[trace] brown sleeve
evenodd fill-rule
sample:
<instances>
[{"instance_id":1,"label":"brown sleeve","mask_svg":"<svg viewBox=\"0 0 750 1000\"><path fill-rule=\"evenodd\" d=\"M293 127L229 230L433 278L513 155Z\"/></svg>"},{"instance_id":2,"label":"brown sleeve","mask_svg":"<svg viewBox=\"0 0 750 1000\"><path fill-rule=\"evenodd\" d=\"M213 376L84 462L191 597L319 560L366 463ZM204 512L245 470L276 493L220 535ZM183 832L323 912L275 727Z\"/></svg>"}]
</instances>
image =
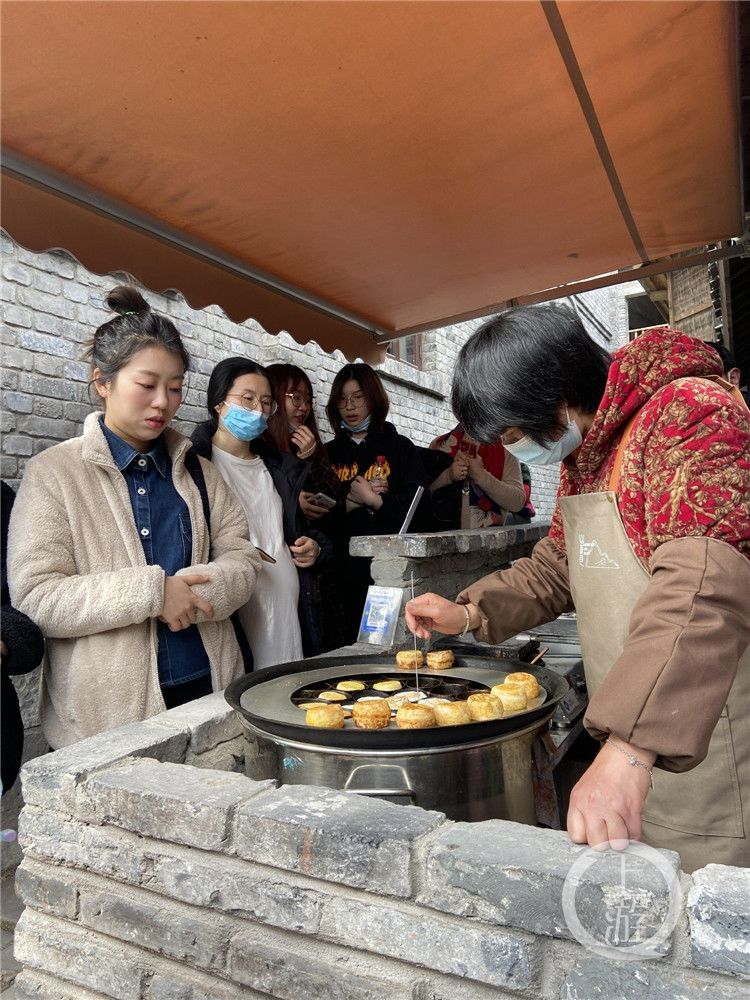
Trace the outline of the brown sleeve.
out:
<instances>
[{"instance_id":1,"label":"brown sleeve","mask_svg":"<svg viewBox=\"0 0 750 1000\"><path fill-rule=\"evenodd\" d=\"M531 557L517 560L510 568L490 574L468 587L458 595L457 602L462 604L471 603L477 606L482 620L480 628L474 631L475 638L482 642L493 643L501 642L519 632L553 620L561 614L573 610L570 593L566 555L548 538L544 538L534 547Z\"/></svg>"},{"instance_id":2,"label":"brown sleeve","mask_svg":"<svg viewBox=\"0 0 750 1000\"><path fill-rule=\"evenodd\" d=\"M681 772L697 766L706 756L710 739L735 678L738 662L750 640L750 561L731 546L716 539L692 537L668 541L657 548L651 562L651 581L632 611L628 638L621 654L590 703L585 718L586 729L598 740L611 734L657 754L656 765L668 771Z\"/></svg>"}]
</instances>

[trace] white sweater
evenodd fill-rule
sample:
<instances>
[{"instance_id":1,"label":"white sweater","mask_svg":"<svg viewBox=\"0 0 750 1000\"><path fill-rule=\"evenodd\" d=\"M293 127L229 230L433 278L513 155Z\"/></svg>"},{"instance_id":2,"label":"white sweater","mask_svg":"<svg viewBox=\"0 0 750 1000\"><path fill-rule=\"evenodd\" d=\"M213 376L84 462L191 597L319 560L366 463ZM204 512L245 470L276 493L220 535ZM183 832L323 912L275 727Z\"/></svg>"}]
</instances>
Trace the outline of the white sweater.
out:
<instances>
[{"instance_id":1,"label":"white sweater","mask_svg":"<svg viewBox=\"0 0 750 1000\"><path fill-rule=\"evenodd\" d=\"M42 452L28 463L12 513L8 549L8 570L13 604L37 623L47 639L42 684L41 710L44 733L53 749L128 722L143 720L165 710L158 678L155 619L162 611L165 574L159 565L147 565L133 515L126 480L117 468L99 424L99 414L93 413L85 421L83 435ZM221 690L244 670L229 616L251 597L261 559L248 538L247 519L240 505L210 462L201 460L211 511L210 541L199 492L183 462L191 441L169 428L163 433L172 462L173 485L188 506L192 526L193 564L176 575L199 573L211 576L211 582L192 588L213 605L214 619L197 621L210 664L213 690Z\"/></svg>"}]
</instances>

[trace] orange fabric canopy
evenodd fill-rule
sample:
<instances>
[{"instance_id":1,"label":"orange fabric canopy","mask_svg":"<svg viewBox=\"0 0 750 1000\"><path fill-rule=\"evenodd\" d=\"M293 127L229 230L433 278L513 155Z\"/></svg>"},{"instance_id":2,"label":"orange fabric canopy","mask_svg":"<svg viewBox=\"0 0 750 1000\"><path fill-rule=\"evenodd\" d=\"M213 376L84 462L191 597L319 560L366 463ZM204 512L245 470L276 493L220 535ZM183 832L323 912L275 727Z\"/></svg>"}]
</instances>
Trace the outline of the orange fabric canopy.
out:
<instances>
[{"instance_id":1,"label":"orange fabric canopy","mask_svg":"<svg viewBox=\"0 0 750 1000\"><path fill-rule=\"evenodd\" d=\"M296 339L376 360L384 338L496 310L512 299L741 234L742 230L735 5L723 2L238 2L4 2L2 11L3 224L13 238L34 251L63 246L94 271L128 270L153 289L179 288L196 308L216 301L236 321L252 316L273 333L285 327Z\"/></svg>"}]
</instances>

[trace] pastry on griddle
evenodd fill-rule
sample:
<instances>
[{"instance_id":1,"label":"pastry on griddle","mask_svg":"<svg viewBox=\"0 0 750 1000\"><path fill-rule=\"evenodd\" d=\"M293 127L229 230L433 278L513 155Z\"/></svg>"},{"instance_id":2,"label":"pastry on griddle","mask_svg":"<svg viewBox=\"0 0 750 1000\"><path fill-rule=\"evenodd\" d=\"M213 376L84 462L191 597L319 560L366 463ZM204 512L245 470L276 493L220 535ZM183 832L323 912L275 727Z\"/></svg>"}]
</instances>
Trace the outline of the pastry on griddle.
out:
<instances>
[{"instance_id":1,"label":"pastry on griddle","mask_svg":"<svg viewBox=\"0 0 750 1000\"><path fill-rule=\"evenodd\" d=\"M396 716L396 726L403 729L420 729L434 727L436 723L435 713L431 707L421 703L404 702L399 707Z\"/></svg>"},{"instance_id":2,"label":"pastry on griddle","mask_svg":"<svg viewBox=\"0 0 750 1000\"><path fill-rule=\"evenodd\" d=\"M306 724L313 727L331 729L339 729L344 727L345 713L341 706L336 704L321 704L308 709L306 713Z\"/></svg>"},{"instance_id":3,"label":"pastry on griddle","mask_svg":"<svg viewBox=\"0 0 750 1000\"><path fill-rule=\"evenodd\" d=\"M466 701L455 701L442 704L436 704L432 706L438 726L448 726L468 724L473 721Z\"/></svg>"},{"instance_id":4,"label":"pastry on griddle","mask_svg":"<svg viewBox=\"0 0 750 1000\"><path fill-rule=\"evenodd\" d=\"M449 650L441 650L427 653L426 660L428 669L435 670L443 670L448 669L454 666L455 659L453 651Z\"/></svg>"},{"instance_id":5,"label":"pastry on griddle","mask_svg":"<svg viewBox=\"0 0 750 1000\"><path fill-rule=\"evenodd\" d=\"M529 701L537 697L541 692L541 688L536 678L532 674L525 672L515 672L507 675L503 683L521 686Z\"/></svg>"},{"instance_id":6,"label":"pastry on griddle","mask_svg":"<svg viewBox=\"0 0 750 1000\"><path fill-rule=\"evenodd\" d=\"M444 698L440 697L429 697L424 700L423 704L433 706L437 704L450 704L449 699Z\"/></svg>"},{"instance_id":7,"label":"pastry on griddle","mask_svg":"<svg viewBox=\"0 0 750 1000\"><path fill-rule=\"evenodd\" d=\"M346 694L339 691L326 690L321 692L318 696L322 700L331 702L346 701Z\"/></svg>"},{"instance_id":8,"label":"pastry on griddle","mask_svg":"<svg viewBox=\"0 0 750 1000\"><path fill-rule=\"evenodd\" d=\"M512 685L499 684L492 687L491 694L502 702L504 716L513 712L525 710L527 706L527 697L523 690L519 687Z\"/></svg>"},{"instance_id":9,"label":"pastry on griddle","mask_svg":"<svg viewBox=\"0 0 750 1000\"><path fill-rule=\"evenodd\" d=\"M490 693L486 692L471 694L467 699L467 705L470 714L473 721L485 721L502 718L503 714L503 707L501 701Z\"/></svg>"},{"instance_id":10,"label":"pastry on griddle","mask_svg":"<svg viewBox=\"0 0 750 1000\"><path fill-rule=\"evenodd\" d=\"M400 705L408 702L413 703L426 699L426 694L421 691L410 690L412 691L400 691L391 696L386 699L389 704L392 708L397 709Z\"/></svg>"},{"instance_id":11,"label":"pastry on griddle","mask_svg":"<svg viewBox=\"0 0 750 1000\"><path fill-rule=\"evenodd\" d=\"M306 710L315 707L317 707L321 702L309 701L302 703L298 703L297 707L302 710Z\"/></svg>"},{"instance_id":12,"label":"pastry on griddle","mask_svg":"<svg viewBox=\"0 0 750 1000\"><path fill-rule=\"evenodd\" d=\"M423 656L422 651L411 649L397 652L396 657L397 666L399 670L414 670L423 666Z\"/></svg>"},{"instance_id":13,"label":"pastry on griddle","mask_svg":"<svg viewBox=\"0 0 750 1000\"><path fill-rule=\"evenodd\" d=\"M339 690L347 692L365 690L365 685L363 682L355 680L344 680L337 683L336 688Z\"/></svg>"},{"instance_id":14,"label":"pastry on griddle","mask_svg":"<svg viewBox=\"0 0 750 1000\"><path fill-rule=\"evenodd\" d=\"M356 726L361 729L368 730L374 730L386 728L391 722L391 710L386 699L357 701L352 707L352 717Z\"/></svg>"},{"instance_id":15,"label":"pastry on griddle","mask_svg":"<svg viewBox=\"0 0 750 1000\"><path fill-rule=\"evenodd\" d=\"M395 679L385 680L375 682L372 686L374 690L389 692L400 691L402 687L401 682Z\"/></svg>"}]
</instances>

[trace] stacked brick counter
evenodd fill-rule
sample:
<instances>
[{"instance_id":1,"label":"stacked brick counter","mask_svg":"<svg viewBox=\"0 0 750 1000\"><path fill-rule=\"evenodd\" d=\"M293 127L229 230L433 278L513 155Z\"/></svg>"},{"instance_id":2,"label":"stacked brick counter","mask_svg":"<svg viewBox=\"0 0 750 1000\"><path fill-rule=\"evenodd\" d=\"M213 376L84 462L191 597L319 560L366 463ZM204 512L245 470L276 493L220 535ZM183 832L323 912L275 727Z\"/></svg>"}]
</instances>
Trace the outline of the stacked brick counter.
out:
<instances>
[{"instance_id":1,"label":"stacked brick counter","mask_svg":"<svg viewBox=\"0 0 750 1000\"><path fill-rule=\"evenodd\" d=\"M267 996L305 1000L460 1000L528 996L548 998L745 998L750 980L750 871L713 866L681 879L685 901L676 928L657 961L614 961L594 955L573 940L560 906L563 881L578 852L561 833L499 821L471 825L447 822L441 814L317 788L276 785L250 779L252 748L222 696L214 695L136 725L125 727L31 762L25 769L21 835L25 856L16 879L26 908L16 930L16 952L25 969L16 981L16 997L44 1000L119 998L126 1000L229 1000ZM665 883L637 866L621 887L619 858L607 856L577 895L578 911L596 923L616 892L620 905L638 904L656 925L667 907ZM676 869L677 856L662 852L666 865Z\"/></svg>"}]
</instances>

